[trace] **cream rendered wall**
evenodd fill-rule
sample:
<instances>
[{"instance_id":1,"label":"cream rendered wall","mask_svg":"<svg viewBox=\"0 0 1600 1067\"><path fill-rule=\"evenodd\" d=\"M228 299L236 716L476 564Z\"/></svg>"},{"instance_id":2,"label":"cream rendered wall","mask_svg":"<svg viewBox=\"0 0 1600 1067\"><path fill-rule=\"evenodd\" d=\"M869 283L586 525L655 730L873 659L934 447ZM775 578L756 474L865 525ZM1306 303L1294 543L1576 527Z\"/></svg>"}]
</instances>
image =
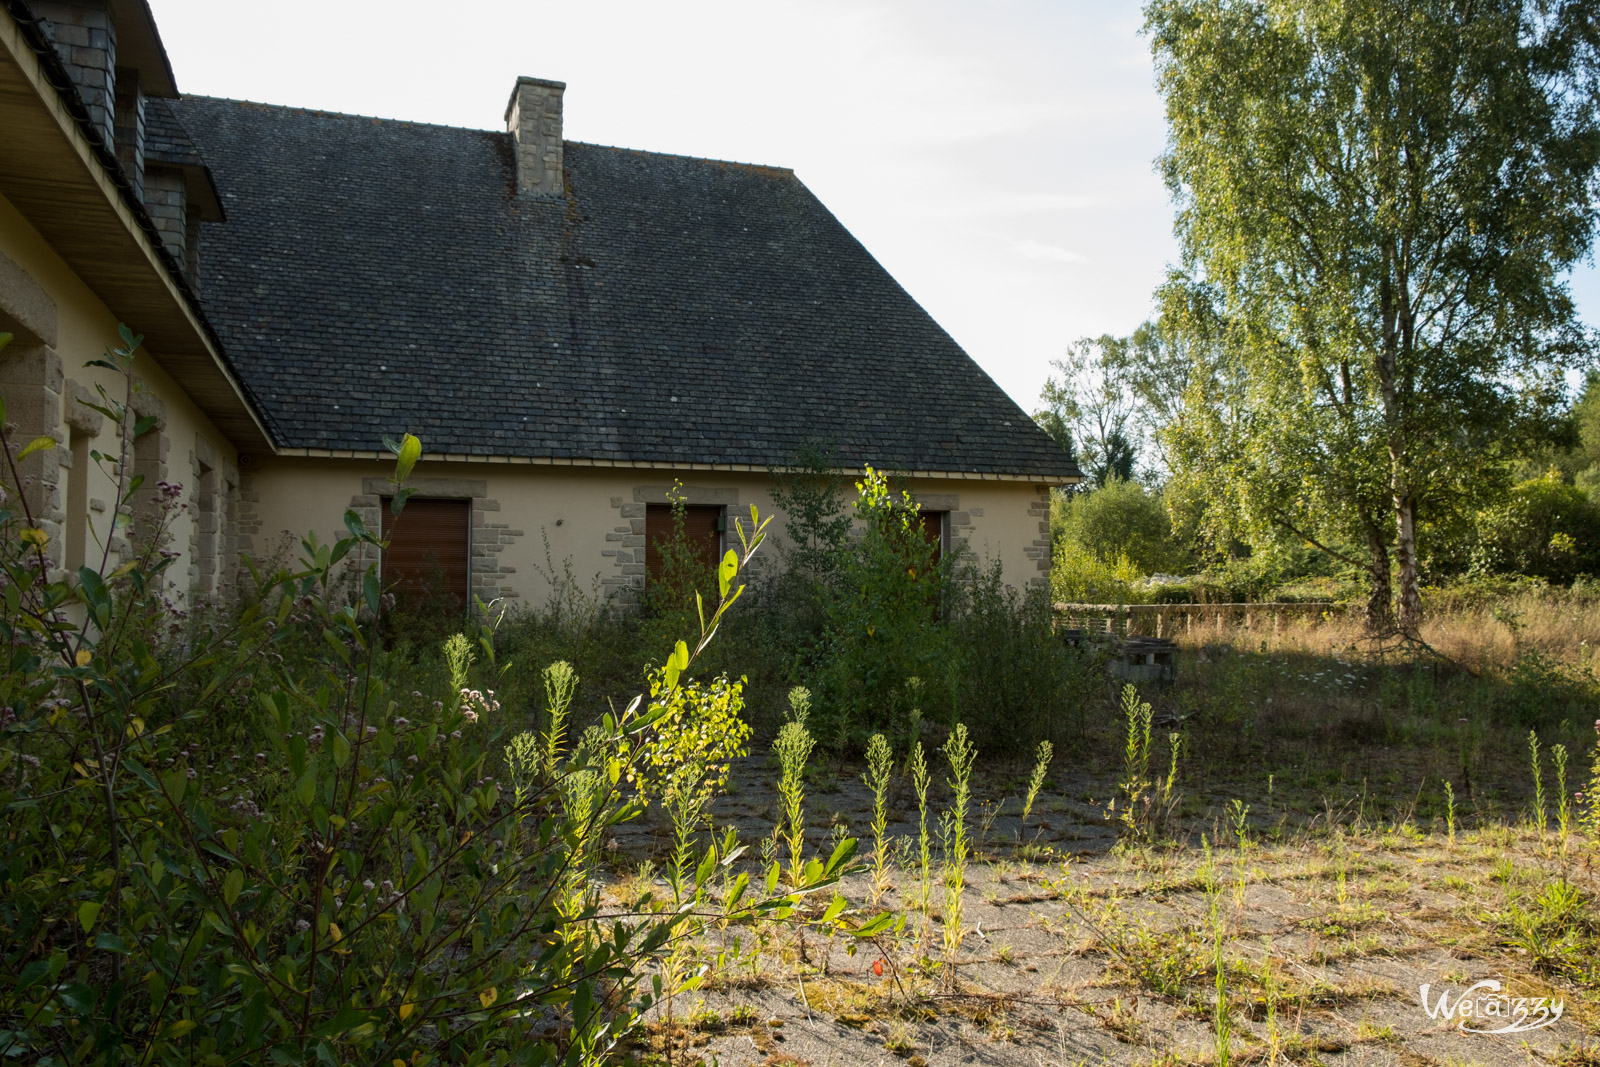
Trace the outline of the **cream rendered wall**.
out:
<instances>
[{"instance_id":1,"label":"cream rendered wall","mask_svg":"<svg viewBox=\"0 0 1600 1067\"><path fill-rule=\"evenodd\" d=\"M73 272L8 200L0 195L0 253L22 268L55 303L57 336L55 346L30 356L53 365L63 377L53 429L44 429L61 443L42 461L43 504L54 525L55 561L61 562L69 487L73 477L87 477L88 519L103 543L116 497L116 481L91 461L88 470L75 470L68 442L68 420L100 424L89 445L108 457L117 454L116 426L81 409L74 411L74 384L91 394L99 384L120 401L125 389L123 381L109 370L84 366L118 343L118 318ZM184 486L183 501L192 505L173 520L166 549L180 554L167 573L178 594L189 594L191 544L195 534L193 469L196 450L212 449L219 470L234 465L237 452L160 365L160 354L141 349L134 363L134 376L145 383L147 397L137 400L134 408L161 415L158 431L164 444L164 480ZM3 387L10 410L16 413L18 385L9 381ZM97 564L102 555L92 536L87 539L86 561ZM0 364L14 362L22 351L15 346L0 354ZM139 492L156 493L152 478ZM226 531L216 532L220 549ZM130 328L139 333L139 322L128 322ZM43 414L47 425L52 413Z\"/></svg>"},{"instance_id":2,"label":"cream rendered wall","mask_svg":"<svg viewBox=\"0 0 1600 1067\"><path fill-rule=\"evenodd\" d=\"M674 471L431 461L425 455L411 479L421 495L472 498L475 585L486 599L498 594L526 607L543 607L568 564L580 590L609 596L638 586L644 573L644 507L664 500L674 480ZM324 543L344 533L344 511L354 509L374 528L379 523L379 496L391 465L374 461L250 456L243 460L242 551L288 563L298 558L300 538L313 530ZM1048 579L1048 494L1044 485L968 480L912 481L911 492L928 508L950 511L950 541L964 545L977 563L1000 558L1007 583L1019 587ZM738 517L748 526L750 504L772 519L769 542L758 555L756 576L776 565L786 517L774 508L766 474L678 471L688 502L725 505L731 522L726 543L737 544L731 521Z\"/></svg>"}]
</instances>

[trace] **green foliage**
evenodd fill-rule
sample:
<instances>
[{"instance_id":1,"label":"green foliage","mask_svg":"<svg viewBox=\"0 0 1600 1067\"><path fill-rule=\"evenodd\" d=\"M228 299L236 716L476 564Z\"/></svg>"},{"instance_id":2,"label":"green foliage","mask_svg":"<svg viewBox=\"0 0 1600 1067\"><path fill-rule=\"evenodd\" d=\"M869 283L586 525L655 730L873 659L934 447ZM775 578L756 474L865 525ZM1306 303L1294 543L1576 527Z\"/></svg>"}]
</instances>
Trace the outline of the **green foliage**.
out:
<instances>
[{"instance_id":1,"label":"green foliage","mask_svg":"<svg viewBox=\"0 0 1600 1067\"><path fill-rule=\"evenodd\" d=\"M1143 584L1144 574L1122 553L1109 562L1104 562L1073 540L1062 539L1055 543L1051 575L1051 593L1055 601L1073 603L1144 603L1154 595L1151 588Z\"/></svg>"},{"instance_id":2,"label":"green foliage","mask_svg":"<svg viewBox=\"0 0 1600 1067\"><path fill-rule=\"evenodd\" d=\"M775 472L771 495L775 506L786 514L785 542L781 549L786 574L803 583L814 597L833 584L849 540L852 518L846 495L849 483L836 473L832 450L820 442L808 442L802 445L783 472Z\"/></svg>"},{"instance_id":3,"label":"green foliage","mask_svg":"<svg viewBox=\"0 0 1600 1067\"><path fill-rule=\"evenodd\" d=\"M1183 572L1190 562L1181 546L1174 541L1170 521L1159 496L1138 483L1114 478L1102 488L1090 492L1060 495L1052 502L1052 535L1079 545L1104 564L1114 565L1124 557L1142 575Z\"/></svg>"},{"instance_id":4,"label":"green foliage","mask_svg":"<svg viewBox=\"0 0 1600 1067\"><path fill-rule=\"evenodd\" d=\"M1600 507L1583 490L1565 483L1559 473L1553 470L1514 486L1503 503L1480 512L1477 518L1477 542L1472 555L1473 568L1482 572L1525 575L1567 585L1580 575L1600 575Z\"/></svg>"},{"instance_id":5,"label":"green foliage","mask_svg":"<svg viewBox=\"0 0 1600 1067\"><path fill-rule=\"evenodd\" d=\"M1038 794L1044 783L1048 767L1053 757L1053 747L1050 741L1041 741L1038 746L1035 759L1035 765L1031 774L1023 806L1021 821L1025 827Z\"/></svg>"},{"instance_id":6,"label":"green foliage","mask_svg":"<svg viewBox=\"0 0 1600 1067\"><path fill-rule=\"evenodd\" d=\"M860 540L843 553L838 566L839 581L825 600L824 660L819 670L823 701L819 711L829 738L850 738L858 729L892 727L903 733L904 724L890 721L909 678L940 677L946 664L947 633L939 618L950 561L937 561L937 547L925 539L919 520L920 508L906 490L893 491L886 475L869 467L863 480L857 483L856 520L862 530Z\"/></svg>"},{"instance_id":7,"label":"green foliage","mask_svg":"<svg viewBox=\"0 0 1600 1067\"><path fill-rule=\"evenodd\" d=\"M790 717L780 730L774 743L774 750L779 759L781 770L779 785L781 815L778 832L783 835L790 848L790 882L797 885L803 866L805 812L804 770L815 742L806 725L810 708L810 692L803 687L796 686L789 694Z\"/></svg>"},{"instance_id":8,"label":"green foliage","mask_svg":"<svg viewBox=\"0 0 1600 1067\"><path fill-rule=\"evenodd\" d=\"M1502 453L1553 434L1564 369L1589 351L1562 272L1585 256L1592 240L1600 141L1592 134L1600 96L1600 41L1586 0L1461 5L1442 0L1400 5L1371 0L1154 0L1145 10L1170 132L1163 169L1178 206L1186 276L1170 287L1174 306L1208 312L1165 315L1163 323L1215 341L1225 359L1194 377L1177 430L1174 465L1189 480L1214 485L1214 520L1261 539L1271 533L1309 541L1369 573L1373 625L1387 623L1391 564L1399 580L1399 624L1411 631L1420 619L1418 525L1470 513L1498 488Z\"/></svg>"},{"instance_id":9,"label":"green foliage","mask_svg":"<svg viewBox=\"0 0 1600 1067\"><path fill-rule=\"evenodd\" d=\"M874 847L872 896L874 907L888 887L888 873L889 856L886 848L887 796L892 774L893 759L891 746L883 734L874 734L870 740L867 749L868 774L862 779L874 793L872 824Z\"/></svg>"},{"instance_id":10,"label":"green foliage","mask_svg":"<svg viewBox=\"0 0 1600 1067\"><path fill-rule=\"evenodd\" d=\"M947 973L953 982L956 955L966 934L963 924L963 902L966 871L970 854L967 820L971 796L970 779L977 749L970 743L965 723L957 723L947 739L944 750L952 775L947 781L952 797L950 806L942 815L940 828L944 846L944 864L942 877L945 888L945 910L943 924L943 943Z\"/></svg>"},{"instance_id":11,"label":"green foliage","mask_svg":"<svg viewBox=\"0 0 1600 1067\"><path fill-rule=\"evenodd\" d=\"M307 537L296 568L253 572L249 596L229 622L167 642L175 627L163 594L168 563L153 538L119 564L52 579L26 498L15 495L17 452L0 419L0 463L19 511L0 509L0 637L7 663L0 685L0 806L7 834L0 874L0 1053L19 1062L64 1065L139 1063L591 1063L604 1061L656 998L699 983L665 967L708 922L821 924L820 929L871 933L837 908L817 919L796 915L801 894L834 885L852 857L854 841L804 865L791 888L749 892L742 874L714 904L705 887L739 855L736 844L684 852L680 884L692 908L643 897L625 924L601 916L590 882L606 834L640 809L620 788L714 713L737 711L727 687L678 685L743 588L732 583L761 540L745 541L692 648L680 645L652 677L651 692L593 725L570 755L525 733L504 743L489 685L505 672L492 640L450 643L446 669L415 679L376 639L387 603L373 564L343 581L340 571L383 542L350 511L347 534L328 545ZM403 475L419 460L419 441L396 443L396 517L404 522ZM132 479L120 488L117 507L137 505ZM644 983L646 970L666 970L665 986ZM170 499L154 533L177 511ZM115 464L128 467L127 437Z\"/></svg>"},{"instance_id":12,"label":"green foliage","mask_svg":"<svg viewBox=\"0 0 1600 1067\"><path fill-rule=\"evenodd\" d=\"M975 742L995 750L1047 740L1061 743L1070 727L1083 728L1082 713L1104 689L1096 656L1090 650L1066 647L1054 632L1051 597L1047 590L1035 587L1020 592L1004 583L1000 566L994 562L982 570L962 569L953 611L947 627L955 669L949 689L962 720L971 721Z\"/></svg>"}]
</instances>

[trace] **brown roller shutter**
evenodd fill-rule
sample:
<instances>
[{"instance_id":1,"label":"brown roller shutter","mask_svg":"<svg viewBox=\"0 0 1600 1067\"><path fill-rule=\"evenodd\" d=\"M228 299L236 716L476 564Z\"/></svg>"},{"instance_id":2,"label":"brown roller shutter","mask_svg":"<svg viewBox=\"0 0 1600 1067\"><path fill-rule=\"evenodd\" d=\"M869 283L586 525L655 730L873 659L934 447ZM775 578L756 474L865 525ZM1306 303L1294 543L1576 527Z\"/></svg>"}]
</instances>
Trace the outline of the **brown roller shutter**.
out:
<instances>
[{"instance_id":1,"label":"brown roller shutter","mask_svg":"<svg viewBox=\"0 0 1600 1067\"><path fill-rule=\"evenodd\" d=\"M389 543L381 563L383 585L408 606L419 609L439 605L465 610L469 602L470 500L410 498L397 521L386 498L382 505L382 535Z\"/></svg>"},{"instance_id":2,"label":"brown roller shutter","mask_svg":"<svg viewBox=\"0 0 1600 1067\"><path fill-rule=\"evenodd\" d=\"M723 513L722 506L691 506L684 508L684 531L700 562L707 568L715 566L721 554ZM670 542L674 535L674 525L671 505L647 505L646 522L646 560L648 575L651 580L659 580L663 559L658 547L660 543Z\"/></svg>"}]
</instances>

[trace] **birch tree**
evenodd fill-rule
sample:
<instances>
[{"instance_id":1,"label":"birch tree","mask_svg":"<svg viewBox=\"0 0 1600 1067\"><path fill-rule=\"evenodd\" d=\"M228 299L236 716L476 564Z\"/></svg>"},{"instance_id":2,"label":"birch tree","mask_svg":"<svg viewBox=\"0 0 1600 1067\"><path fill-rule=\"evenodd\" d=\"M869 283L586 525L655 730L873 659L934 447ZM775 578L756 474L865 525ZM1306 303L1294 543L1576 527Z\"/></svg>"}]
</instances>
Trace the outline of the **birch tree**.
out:
<instances>
[{"instance_id":1,"label":"birch tree","mask_svg":"<svg viewBox=\"0 0 1600 1067\"><path fill-rule=\"evenodd\" d=\"M1418 518L1471 496L1472 482L1507 449L1538 436L1561 392L1562 372L1592 354L1565 283L1565 271L1589 254L1600 193L1600 11L1591 0L1152 0L1145 12L1170 134L1160 165L1176 202L1185 273L1214 292L1246 379L1245 410L1230 428L1236 453L1254 476L1239 483L1243 497L1292 521L1286 500L1318 508L1366 552L1375 590L1385 587L1392 545L1400 630L1413 634L1421 620L1417 541ZM1385 602L1368 613L1375 626L1388 623Z\"/></svg>"}]
</instances>

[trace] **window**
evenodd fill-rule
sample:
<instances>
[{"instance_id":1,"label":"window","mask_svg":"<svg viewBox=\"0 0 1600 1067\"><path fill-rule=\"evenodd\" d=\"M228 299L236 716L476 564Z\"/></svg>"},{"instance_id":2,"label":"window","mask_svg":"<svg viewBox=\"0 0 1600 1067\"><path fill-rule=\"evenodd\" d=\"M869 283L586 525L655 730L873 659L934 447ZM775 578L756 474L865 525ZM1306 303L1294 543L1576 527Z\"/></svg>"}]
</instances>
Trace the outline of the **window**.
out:
<instances>
[{"instance_id":1,"label":"window","mask_svg":"<svg viewBox=\"0 0 1600 1067\"><path fill-rule=\"evenodd\" d=\"M715 567L722 554L723 534L725 526L724 509L719 505L689 505L684 508L684 534L694 551L696 559L707 568ZM646 510L646 561L649 580L655 581L660 579L663 562L659 546L672 540L675 533L672 506L664 504L649 504Z\"/></svg>"},{"instance_id":2,"label":"window","mask_svg":"<svg viewBox=\"0 0 1600 1067\"><path fill-rule=\"evenodd\" d=\"M941 561L945 552L945 546L948 512L923 510L918 513L924 537L934 548L933 562L937 564Z\"/></svg>"},{"instance_id":3,"label":"window","mask_svg":"<svg viewBox=\"0 0 1600 1067\"><path fill-rule=\"evenodd\" d=\"M216 591L219 523L218 492L218 472L202 460L197 462L198 484L195 496L196 509L193 519L195 527L192 543L194 588L197 595L210 595Z\"/></svg>"},{"instance_id":4,"label":"window","mask_svg":"<svg viewBox=\"0 0 1600 1067\"><path fill-rule=\"evenodd\" d=\"M390 543L380 564L384 588L395 593L399 601L412 610L446 610L465 611L470 602L470 500L410 497L397 523L388 498L382 499L382 537Z\"/></svg>"},{"instance_id":5,"label":"window","mask_svg":"<svg viewBox=\"0 0 1600 1067\"><path fill-rule=\"evenodd\" d=\"M73 572L85 565L87 556L88 488L91 464L89 435L76 429L70 433L69 445L71 464L65 496L66 517L64 565Z\"/></svg>"}]
</instances>

